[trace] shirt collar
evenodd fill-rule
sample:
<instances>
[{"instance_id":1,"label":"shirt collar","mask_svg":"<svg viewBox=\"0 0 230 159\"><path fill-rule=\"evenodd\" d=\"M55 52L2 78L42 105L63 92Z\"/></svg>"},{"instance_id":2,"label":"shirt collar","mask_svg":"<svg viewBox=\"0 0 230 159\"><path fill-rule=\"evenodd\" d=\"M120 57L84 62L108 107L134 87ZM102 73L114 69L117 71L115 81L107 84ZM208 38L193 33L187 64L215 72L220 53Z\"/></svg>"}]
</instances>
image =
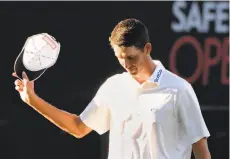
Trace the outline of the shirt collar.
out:
<instances>
[{"instance_id":1,"label":"shirt collar","mask_svg":"<svg viewBox=\"0 0 230 159\"><path fill-rule=\"evenodd\" d=\"M156 67L154 71L150 77L148 81L149 82L156 84L158 86L159 86L162 78L165 71L165 69L161 62L157 60L153 60L153 61L156 65Z\"/></svg>"},{"instance_id":2,"label":"shirt collar","mask_svg":"<svg viewBox=\"0 0 230 159\"><path fill-rule=\"evenodd\" d=\"M165 69L161 62L157 60L153 60L154 64L155 62L156 67L154 71L150 77L147 81L141 84L139 84L136 80L131 77L129 73L127 73L128 77L132 79L133 83L137 85L140 89L144 88L148 89L146 88L151 88L158 87L160 84L162 78L165 71Z\"/></svg>"}]
</instances>

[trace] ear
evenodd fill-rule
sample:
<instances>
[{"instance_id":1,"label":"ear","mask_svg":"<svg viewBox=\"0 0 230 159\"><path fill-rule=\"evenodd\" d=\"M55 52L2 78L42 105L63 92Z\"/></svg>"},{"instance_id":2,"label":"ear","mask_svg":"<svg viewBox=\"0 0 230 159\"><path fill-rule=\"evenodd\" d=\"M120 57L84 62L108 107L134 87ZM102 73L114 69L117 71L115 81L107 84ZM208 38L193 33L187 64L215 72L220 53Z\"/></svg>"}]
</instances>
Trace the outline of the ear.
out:
<instances>
[{"instance_id":1,"label":"ear","mask_svg":"<svg viewBox=\"0 0 230 159\"><path fill-rule=\"evenodd\" d=\"M144 46L144 51L147 55L151 55L150 54L152 50L152 46L151 43L146 43L145 48Z\"/></svg>"}]
</instances>

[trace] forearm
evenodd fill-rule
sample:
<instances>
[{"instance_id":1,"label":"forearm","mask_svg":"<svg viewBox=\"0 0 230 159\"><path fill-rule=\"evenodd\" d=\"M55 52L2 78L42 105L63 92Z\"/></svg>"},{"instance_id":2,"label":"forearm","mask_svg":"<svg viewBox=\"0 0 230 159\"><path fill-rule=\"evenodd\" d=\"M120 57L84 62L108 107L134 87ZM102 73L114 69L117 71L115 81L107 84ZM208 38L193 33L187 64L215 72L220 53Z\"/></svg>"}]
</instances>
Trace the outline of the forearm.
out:
<instances>
[{"instance_id":1,"label":"forearm","mask_svg":"<svg viewBox=\"0 0 230 159\"><path fill-rule=\"evenodd\" d=\"M77 120L78 116L59 109L45 101L41 98L35 94L34 94L30 96L28 104L29 105L38 112L51 122L61 129L65 131L78 138L82 137L81 136L78 127Z\"/></svg>"},{"instance_id":2,"label":"forearm","mask_svg":"<svg viewBox=\"0 0 230 159\"><path fill-rule=\"evenodd\" d=\"M205 153L201 153L197 154L199 153L194 153L195 159L211 159L211 156L209 152Z\"/></svg>"},{"instance_id":3,"label":"forearm","mask_svg":"<svg viewBox=\"0 0 230 159\"><path fill-rule=\"evenodd\" d=\"M195 159L211 159L211 155L209 149L208 150L207 137L206 139L205 137L201 139L197 142L192 145L193 149L193 154L194 152Z\"/></svg>"}]
</instances>

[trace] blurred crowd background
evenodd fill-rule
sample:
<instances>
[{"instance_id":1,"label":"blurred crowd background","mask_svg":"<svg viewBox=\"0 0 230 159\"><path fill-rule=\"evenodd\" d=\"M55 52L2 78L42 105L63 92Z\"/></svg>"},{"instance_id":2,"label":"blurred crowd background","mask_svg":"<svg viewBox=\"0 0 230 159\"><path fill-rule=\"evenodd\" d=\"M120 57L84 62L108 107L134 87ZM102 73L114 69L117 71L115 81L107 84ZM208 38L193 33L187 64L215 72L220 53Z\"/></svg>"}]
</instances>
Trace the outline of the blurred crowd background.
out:
<instances>
[{"instance_id":1,"label":"blurred crowd background","mask_svg":"<svg viewBox=\"0 0 230 159\"><path fill-rule=\"evenodd\" d=\"M61 109L78 114L82 112L106 78L116 73L124 71L116 59L112 50L109 45L108 38L114 26L120 21L127 18L136 18L145 23L148 28L153 48L152 57L161 61L166 68L189 81L193 86L199 100L204 118L211 134L208 140L209 146L213 159L229 159L229 153L229 1L211 1L199 2L193 1L131 2L91 2L0 2L0 44L1 55L0 60L1 75L0 103L1 107L0 114L0 159L106 159L108 148L108 133L101 136L93 132L84 138L79 140L62 131L22 102L14 87L15 78L11 76L15 59L20 52L26 39L31 35L44 32L51 34L62 44L59 58L56 64L45 73L35 84L36 92L47 101Z\"/></svg>"}]
</instances>

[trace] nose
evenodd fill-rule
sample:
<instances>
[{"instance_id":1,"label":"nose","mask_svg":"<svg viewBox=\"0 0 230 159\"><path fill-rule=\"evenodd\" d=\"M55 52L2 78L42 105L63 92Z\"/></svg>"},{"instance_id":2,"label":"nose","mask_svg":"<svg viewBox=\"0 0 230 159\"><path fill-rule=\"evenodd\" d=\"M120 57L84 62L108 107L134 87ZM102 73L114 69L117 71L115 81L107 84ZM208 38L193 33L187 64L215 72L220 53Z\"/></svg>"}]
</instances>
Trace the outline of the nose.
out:
<instances>
[{"instance_id":1,"label":"nose","mask_svg":"<svg viewBox=\"0 0 230 159\"><path fill-rule=\"evenodd\" d=\"M124 66L126 69L130 67L130 63L125 57L124 62Z\"/></svg>"}]
</instances>

